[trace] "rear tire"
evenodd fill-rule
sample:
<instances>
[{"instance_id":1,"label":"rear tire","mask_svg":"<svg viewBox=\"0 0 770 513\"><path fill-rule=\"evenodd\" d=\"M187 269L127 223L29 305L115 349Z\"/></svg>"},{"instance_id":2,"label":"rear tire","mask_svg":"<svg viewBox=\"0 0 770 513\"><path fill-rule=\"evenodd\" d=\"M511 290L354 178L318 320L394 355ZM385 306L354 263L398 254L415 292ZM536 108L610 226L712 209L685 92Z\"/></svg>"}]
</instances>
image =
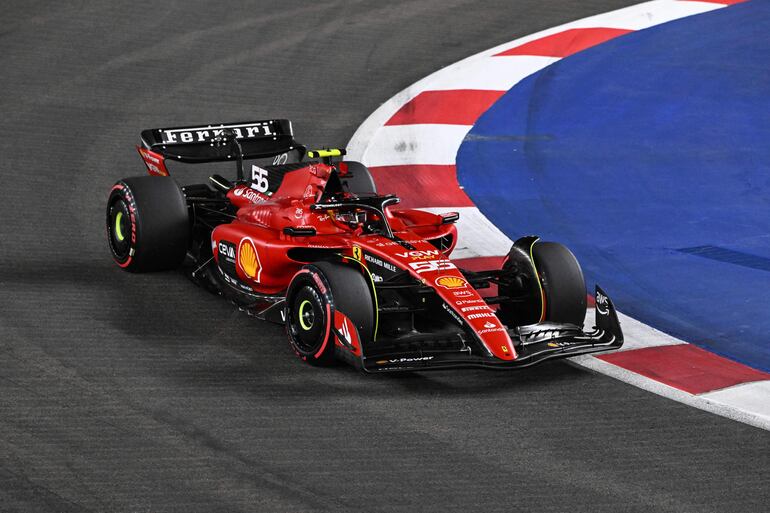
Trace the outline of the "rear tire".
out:
<instances>
[{"instance_id":1,"label":"rear tire","mask_svg":"<svg viewBox=\"0 0 770 513\"><path fill-rule=\"evenodd\" d=\"M358 195L361 194L377 194L376 186L370 172L366 166L359 162L353 161L345 161L349 174L342 180L347 183L348 192Z\"/></svg>"},{"instance_id":2,"label":"rear tire","mask_svg":"<svg viewBox=\"0 0 770 513\"><path fill-rule=\"evenodd\" d=\"M159 271L175 269L181 265L189 245L190 235L189 216L185 198L180 188L171 177L142 176L123 179L112 188L108 200L106 216L108 242L114 260L123 269L133 272Z\"/></svg>"},{"instance_id":3,"label":"rear tire","mask_svg":"<svg viewBox=\"0 0 770 513\"><path fill-rule=\"evenodd\" d=\"M582 326L585 319L587 304L587 295L585 282L581 267L573 253L563 245L553 242L536 242L533 249L533 256L546 299L546 316L545 320L560 323L567 323Z\"/></svg>"},{"instance_id":4,"label":"rear tire","mask_svg":"<svg viewBox=\"0 0 770 513\"><path fill-rule=\"evenodd\" d=\"M361 272L349 266L324 261L304 266L294 277L287 292L286 328L289 341L292 348L299 357L310 364L320 366L332 365L335 361L335 335L332 329L336 310L348 317L358 332L359 340L362 345L370 341L373 335L374 323L374 305L370 290Z\"/></svg>"}]
</instances>

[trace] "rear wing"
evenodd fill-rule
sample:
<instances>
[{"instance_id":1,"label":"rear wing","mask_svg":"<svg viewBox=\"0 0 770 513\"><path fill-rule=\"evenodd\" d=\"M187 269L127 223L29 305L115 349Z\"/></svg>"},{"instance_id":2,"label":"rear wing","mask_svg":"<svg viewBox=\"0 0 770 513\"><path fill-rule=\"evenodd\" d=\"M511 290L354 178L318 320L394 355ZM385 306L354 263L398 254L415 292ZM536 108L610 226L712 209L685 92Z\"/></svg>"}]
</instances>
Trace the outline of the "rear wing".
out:
<instances>
[{"instance_id":1,"label":"rear wing","mask_svg":"<svg viewBox=\"0 0 770 513\"><path fill-rule=\"evenodd\" d=\"M232 146L228 145L215 144L215 138L220 137L225 129L231 130L240 145L243 159L268 158L296 150L300 153L299 158L303 158L306 151L305 147L294 140L291 121L284 119L251 121L222 124L199 125L171 128L148 129L141 132L141 145L138 149L148 168L150 174L169 175L163 160L168 159L188 163L199 163L235 160L236 156L233 152Z\"/></svg>"}]
</instances>

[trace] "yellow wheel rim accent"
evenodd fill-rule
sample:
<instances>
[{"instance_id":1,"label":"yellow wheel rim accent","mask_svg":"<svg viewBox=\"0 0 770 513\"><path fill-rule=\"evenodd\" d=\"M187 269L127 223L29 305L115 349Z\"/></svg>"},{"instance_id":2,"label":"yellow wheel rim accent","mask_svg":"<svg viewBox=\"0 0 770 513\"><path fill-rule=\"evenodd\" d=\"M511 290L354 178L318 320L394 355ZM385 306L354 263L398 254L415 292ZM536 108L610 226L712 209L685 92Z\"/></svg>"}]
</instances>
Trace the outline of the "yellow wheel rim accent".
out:
<instances>
[{"instance_id":1,"label":"yellow wheel rim accent","mask_svg":"<svg viewBox=\"0 0 770 513\"><path fill-rule=\"evenodd\" d=\"M341 258L355 262L357 262L366 273L369 278L372 287L372 291L374 302L374 306L375 320L372 341L376 341L378 329L379 319L379 312L378 299L374 280L372 274L368 269L363 263L362 261L351 258L343 255L339 255Z\"/></svg>"},{"instance_id":2,"label":"yellow wheel rim accent","mask_svg":"<svg viewBox=\"0 0 770 513\"><path fill-rule=\"evenodd\" d=\"M115 230L117 239L122 242L124 240L124 236L122 232L121 226L121 222L123 217L123 213L119 211L115 219Z\"/></svg>"},{"instance_id":3,"label":"yellow wheel rim accent","mask_svg":"<svg viewBox=\"0 0 770 513\"><path fill-rule=\"evenodd\" d=\"M541 283L540 278L539 272L535 264L534 256L533 251L534 245L538 242L535 240L530 247L530 257L533 269L535 270L535 276L539 287L541 300L541 313L540 318L538 322L544 322L546 315L546 302L545 293Z\"/></svg>"},{"instance_id":4,"label":"yellow wheel rim accent","mask_svg":"<svg viewBox=\"0 0 770 513\"><path fill-rule=\"evenodd\" d=\"M306 307L312 303L308 300L304 300L300 305L299 310L299 321L301 326L305 331L309 331L312 327L312 322L309 324L305 324L304 313Z\"/></svg>"}]
</instances>

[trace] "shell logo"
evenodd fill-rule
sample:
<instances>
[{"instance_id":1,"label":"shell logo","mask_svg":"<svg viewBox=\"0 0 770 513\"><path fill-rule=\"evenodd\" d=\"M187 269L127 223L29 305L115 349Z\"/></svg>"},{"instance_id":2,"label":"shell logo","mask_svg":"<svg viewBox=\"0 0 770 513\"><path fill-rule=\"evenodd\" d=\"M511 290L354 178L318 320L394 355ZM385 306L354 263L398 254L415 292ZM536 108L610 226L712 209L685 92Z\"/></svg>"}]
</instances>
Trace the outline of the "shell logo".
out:
<instances>
[{"instance_id":1,"label":"shell logo","mask_svg":"<svg viewBox=\"0 0 770 513\"><path fill-rule=\"evenodd\" d=\"M238 250L238 265L247 277L259 282L259 277L261 273L261 266L256 248L253 242L250 238L245 238L241 240Z\"/></svg>"},{"instance_id":2,"label":"shell logo","mask_svg":"<svg viewBox=\"0 0 770 513\"><path fill-rule=\"evenodd\" d=\"M462 278L455 276L442 276L435 280L436 285L440 286L447 289L456 289L463 288L467 287L467 282Z\"/></svg>"}]
</instances>

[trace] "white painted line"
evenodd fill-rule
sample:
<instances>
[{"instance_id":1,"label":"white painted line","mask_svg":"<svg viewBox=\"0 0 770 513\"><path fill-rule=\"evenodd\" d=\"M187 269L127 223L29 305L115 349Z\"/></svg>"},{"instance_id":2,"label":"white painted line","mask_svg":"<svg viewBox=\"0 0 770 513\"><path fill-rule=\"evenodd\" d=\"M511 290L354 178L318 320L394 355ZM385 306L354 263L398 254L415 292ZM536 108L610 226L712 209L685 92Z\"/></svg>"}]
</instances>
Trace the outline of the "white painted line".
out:
<instances>
[{"instance_id":1,"label":"white painted line","mask_svg":"<svg viewBox=\"0 0 770 513\"><path fill-rule=\"evenodd\" d=\"M425 90L451 90L466 89L507 91L521 80L534 73L559 60L559 58L538 56L505 56L507 57L487 58L462 61L448 73L437 73L432 79L424 83Z\"/></svg>"},{"instance_id":2,"label":"white painted line","mask_svg":"<svg viewBox=\"0 0 770 513\"><path fill-rule=\"evenodd\" d=\"M753 414L764 419L770 425L770 381L760 381L740 384L724 389L701 394L700 397L704 398L719 404L736 407Z\"/></svg>"},{"instance_id":3,"label":"white painted line","mask_svg":"<svg viewBox=\"0 0 770 513\"><path fill-rule=\"evenodd\" d=\"M370 167L381 166L403 165L421 163L454 165L457 151L471 126L463 125L420 124L418 125L406 125L384 126L374 134L360 160Z\"/></svg>"}]
</instances>

